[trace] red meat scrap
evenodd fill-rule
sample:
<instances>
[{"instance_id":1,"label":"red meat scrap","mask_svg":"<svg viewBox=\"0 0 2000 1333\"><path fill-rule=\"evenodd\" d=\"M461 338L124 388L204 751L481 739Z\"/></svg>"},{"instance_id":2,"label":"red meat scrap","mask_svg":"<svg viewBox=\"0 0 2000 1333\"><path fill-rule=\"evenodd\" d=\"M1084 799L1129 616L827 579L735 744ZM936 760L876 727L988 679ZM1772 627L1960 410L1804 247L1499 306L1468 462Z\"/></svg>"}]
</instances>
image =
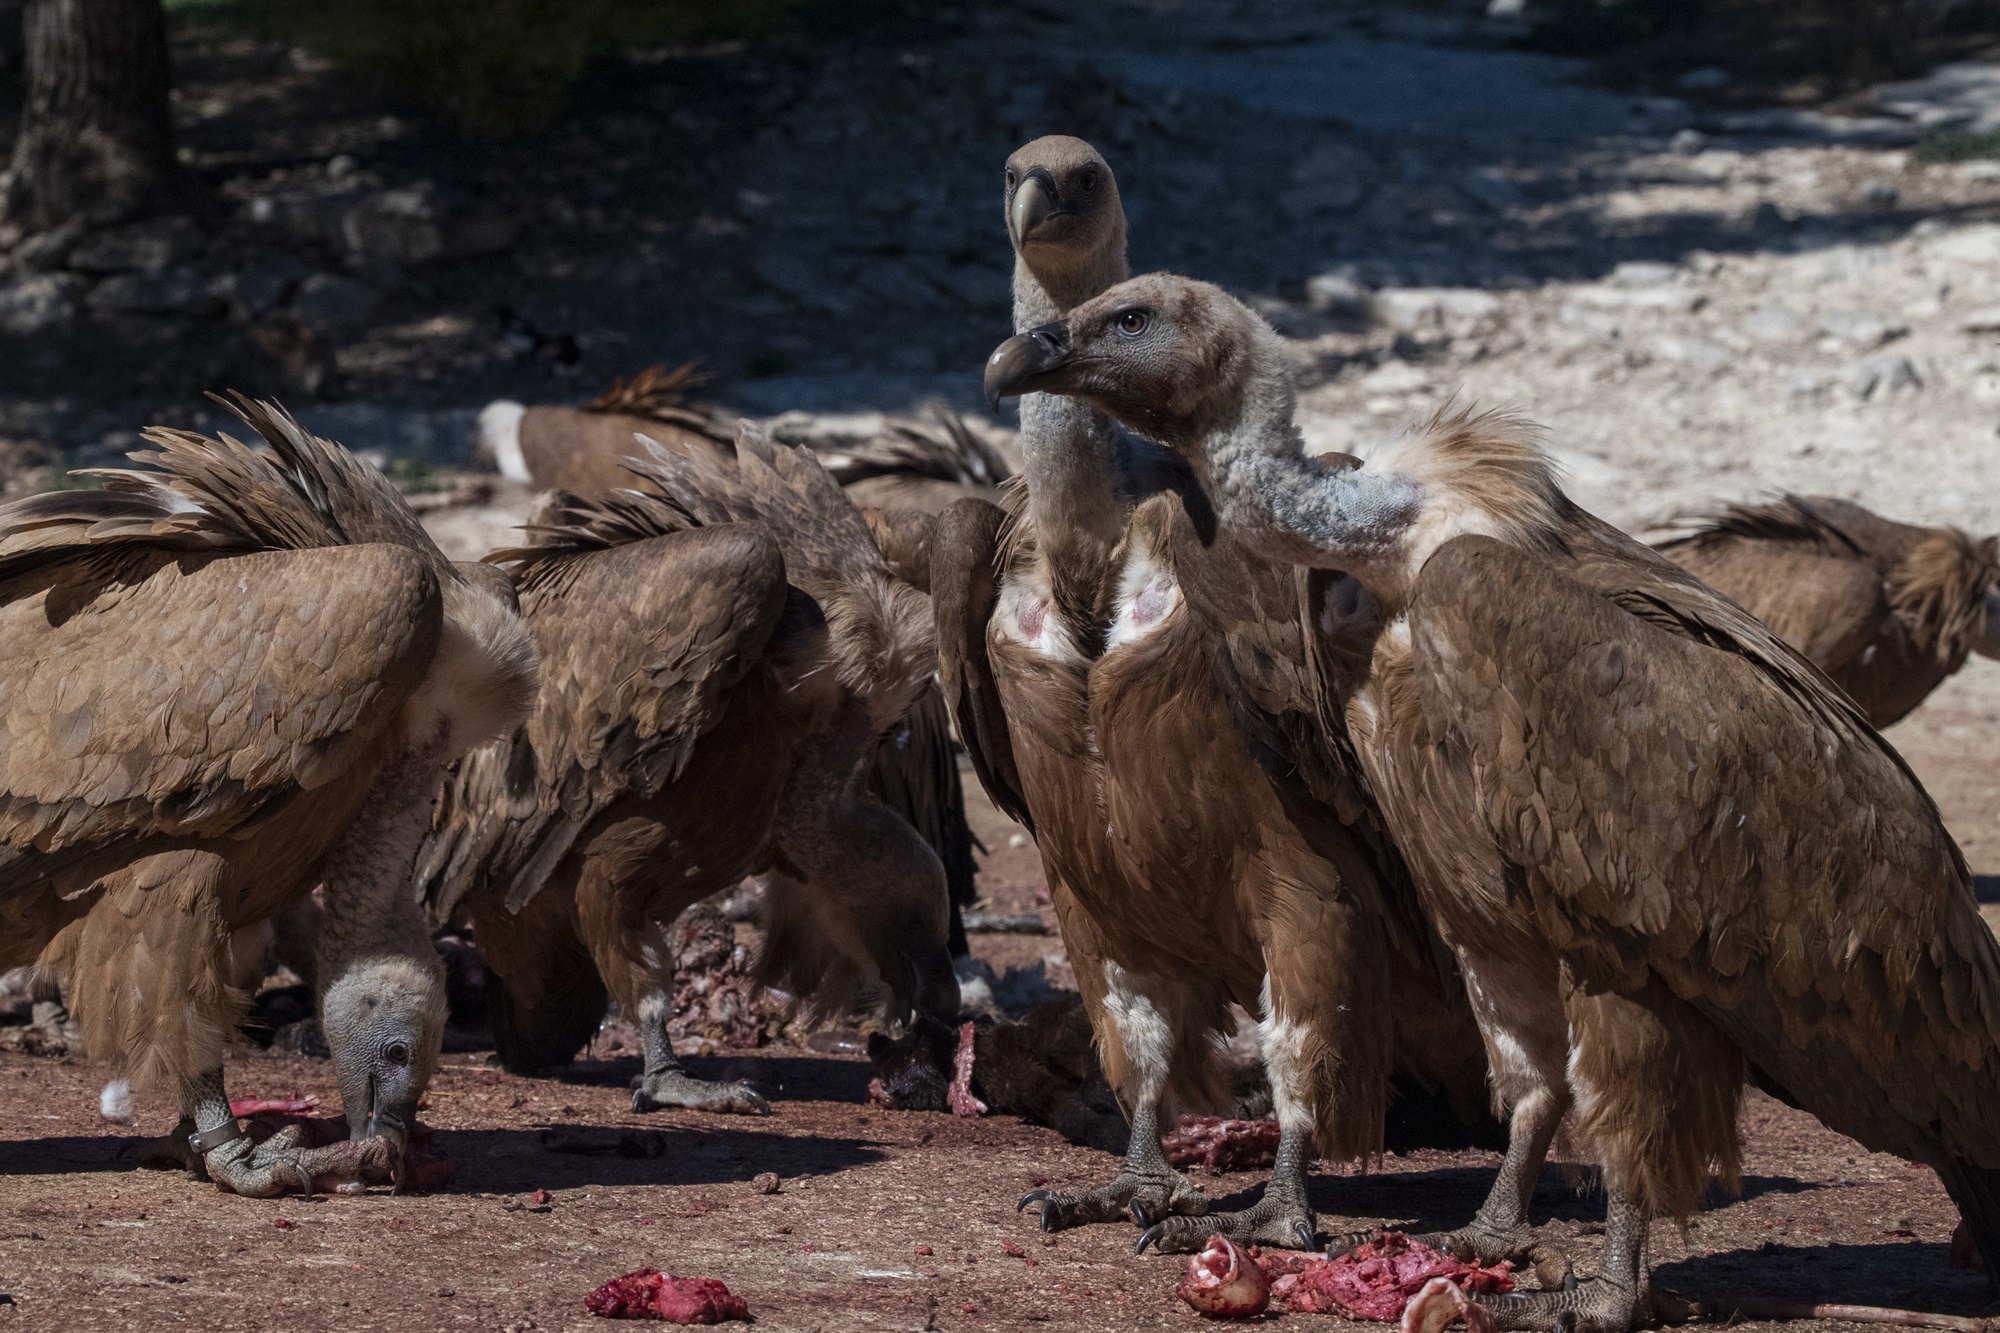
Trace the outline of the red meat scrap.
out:
<instances>
[{"instance_id":1,"label":"red meat scrap","mask_svg":"<svg viewBox=\"0 0 2000 1333\"><path fill-rule=\"evenodd\" d=\"M1163 1137L1162 1145L1169 1163L1179 1168L1200 1164L1212 1174L1267 1169L1274 1165L1281 1130L1275 1121L1225 1119L1209 1116L1184 1116L1175 1129Z\"/></svg>"},{"instance_id":2,"label":"red meat scrap","mask_svg":"<svg viewBox=\"0 0 2000 1333\"><path fill-rule=\"evenodd\" d=\"M648 1267L617 1277L599 1287L584 1302L590 1313L608 1318L639 1319L655 1318L683 1325L706 1325L751 1318L746 1303L718 1280L707 1278L677 1278Z\"/></svg>"},{"instance_id":3,"label":"red meat scrap","mask_svg":"<svg viewBox=\"0 0 2000 1333\"><path fill-rule=\"evenodd\" d=\"M963 1117L975 1117L985 1114L989 1107L971 1092L975 1055L975 1025L968 1021L960 1026L953 1064L954 1074L948 1090L948 1102L953 1115Z\"/></svg>"},{"instance_id":4,"label":"red meat scrap","mask_svg":"<svg viewBox=\"0 0 2000 1333\"><path fill-rule=\"evenodd\" d=\"M1464 1291L1499 1295L1514 1290L1510 1262L1482 1268L1408 1239L1403 1233L1391 1231L1339 1258L1327 1261L1283 1252L1257 1256L1258 1264L1272 1280L1272 1296L1297 1312L1338 1314L1355 1319L1395 1322L1402 1316L1406 1304L1434 1278L1446 1278Z\"/></svg>"}]
</instances>

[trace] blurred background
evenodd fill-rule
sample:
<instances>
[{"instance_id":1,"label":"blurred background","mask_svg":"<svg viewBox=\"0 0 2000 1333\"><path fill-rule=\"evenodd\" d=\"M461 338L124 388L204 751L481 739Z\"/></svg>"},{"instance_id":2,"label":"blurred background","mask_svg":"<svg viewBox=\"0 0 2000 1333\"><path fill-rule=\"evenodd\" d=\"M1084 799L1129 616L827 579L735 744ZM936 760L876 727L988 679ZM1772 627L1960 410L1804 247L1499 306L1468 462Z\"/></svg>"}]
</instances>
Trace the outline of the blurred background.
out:
<instances>
[{"instance_id":1,"label":"blurred background","mask_svg":"<svg viewBox=\"0 0 2000 1333\"><path fill-rule=\"evenodd\" d=\"M948 401L997 434L975 394L982 356L1008 331L1009 252L1000 216L1002 160L1020 142L1053 131L1089 137L1113 162L1131 218L1134 268L1172 268L1222 282L1254 302L1290 340L1310 443L1364 452L1453 396L1516 406L1546 424L1579 500L1641 533L1686 511L1790 489L1848 496L1906 521L2000 531L2000 35L1997 0L924 0L0 0L0 492L77 483L66 469L116 461L145 424L213 425L201 392L228 387L279 397L319 432L375 454L414 494L433 493L440 540L469 556L505 539L526 498L463 485L485 402L579 402L645 366L699 360L711 399L802 432ZM2000 779L1966 738L2000 735L2000 671L1976 662L1897 730L1980 870L2000 863Z\"/></svg>"}]
</instances>

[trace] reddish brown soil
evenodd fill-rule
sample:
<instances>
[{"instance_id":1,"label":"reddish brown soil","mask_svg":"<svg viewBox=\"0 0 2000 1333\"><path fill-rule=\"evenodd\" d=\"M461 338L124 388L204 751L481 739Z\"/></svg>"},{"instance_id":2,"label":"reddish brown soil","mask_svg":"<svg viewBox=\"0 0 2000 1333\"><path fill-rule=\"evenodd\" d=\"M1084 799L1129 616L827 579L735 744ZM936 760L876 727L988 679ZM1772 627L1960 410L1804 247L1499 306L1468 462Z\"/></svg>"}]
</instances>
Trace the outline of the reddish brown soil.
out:
<instances>
[{"instance_id":1,"label":"reddish brown soil","mask_svg":"<svg viewBox=\"0 0 2000 1333\"><path fill-rule=\"evenodd\" d=\"M565 1080L516 1078L486 1067L483 1055L447 1055L424 1116L458 1171L453 1194L251 1201L129 1164L144 1140L174 1119L164 1099L141 1097L136 1130L103 1123L96 1111L101 1065L0 1055L0 1295L0 1328L121 1329L185 1324L212 1330L608 1329L583 1311L584 1296L608 1278L642 1267L720 1278L747 1300L761 1327L778 1330L1200 1327L1172 1293L1186 1259L1131 1256L1134 1228L1101 1226L1043 1239L1012 1205L1031 1186L1098 1184L1113 1172L1113 1159L1009 1119L884 1112L862 1105L869 1069L862 1060L768 1050L692 1063L699 1075L752 1077L775 1096L776 1113L761 1120L629 1111L630 1058L579 1065ZM1657 1282L1682 1292L1892 1305L1963 1314L1995 1313L1981 1275L1949 1269L1945 1253L1956 1214L1930 1171L1872 1153L1757 1094L1749 1098L1744 1195L1652 1239ZM1390 1158L1366 1176L1321 1170L1312 1186L1324 1233L1383 1222L1419 1229L1459 1223L1478 1205L1498 1158L1473 1151ZM1536 1216L1588 1274L1601 1244L1603 1195L1549 1167L1536 1198ZM982 889L995 911L1032 911L1041 872L1032 846L1010 847L1011 826L982 806L973 822L992 852ZM338 1094L324 1061L245 1055L229 1068L236 1096L307 1091L333 1111ZM545 1152L539 1132L558 1125L659 1131L665 1152L649 1159ZM1977 799L1987 769L1928 758L1949 818L1991 824L1995 806ZM977 936L977 951L1001 969L1062 953L1055 937ZM1260 1176L1197 1177L1218 1200L1244 1197ZM1902 734L1943 750L1948 730L1920 723ZM1287 1326L1335 1328L1331 1316L1286 1315ZM758 1194L751 1180L766 1171L782 1178L777 1195Z\"/></svg>"}]
</instances>

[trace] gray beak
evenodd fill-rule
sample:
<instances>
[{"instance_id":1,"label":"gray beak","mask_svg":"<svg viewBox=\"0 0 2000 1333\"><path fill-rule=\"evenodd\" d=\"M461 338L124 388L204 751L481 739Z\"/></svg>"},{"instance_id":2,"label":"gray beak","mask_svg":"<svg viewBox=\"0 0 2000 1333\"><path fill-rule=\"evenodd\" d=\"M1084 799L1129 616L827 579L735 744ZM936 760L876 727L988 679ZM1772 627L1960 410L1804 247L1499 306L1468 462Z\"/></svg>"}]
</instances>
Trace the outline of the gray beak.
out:
<instances>
[{"instance_id":1,"label":"gray beak","mask_svg":"<svg viewBox=\"0 0 2000 1333\"><path fill-rule=\"evenodd\" d=\"M1072 353L1068 329L1064 323L1056 322L1038 326L1012 337L995 349L985 365L983 386L990 408L996 412L1001 398L1030 391L1051 374L1068 363Z\"/></svg>"},{"instance_id":2,"label":"gray beak","mask_svg":"<svg viewBox=\"0 0 2000 1333\"><path fill-rule=\"evenodd\" d=\"M1045 168L1030 169L1016 187L1008 218L1011 238L1017 247L1024 245L1031 234L1057 207L1052 175Z\"/></svg>"},{"instance_id":3,"label":"gray beak","mask_svg":"<svg viewBox=\"0 0 2000 1333\"><path fill-rule=\"evenodd\" d=\"M381 1137L391 1145L394 1164L392 1171L400 1191L402 1178L402 1160L407 1147L409 1126L414 1117L414 1108L393 1107L383 1104L375 1079L371 1076L369 1083L368 1114L358 1123L350 1122L350 1141L361 1141Z\"/></svg>"}]
</instances>

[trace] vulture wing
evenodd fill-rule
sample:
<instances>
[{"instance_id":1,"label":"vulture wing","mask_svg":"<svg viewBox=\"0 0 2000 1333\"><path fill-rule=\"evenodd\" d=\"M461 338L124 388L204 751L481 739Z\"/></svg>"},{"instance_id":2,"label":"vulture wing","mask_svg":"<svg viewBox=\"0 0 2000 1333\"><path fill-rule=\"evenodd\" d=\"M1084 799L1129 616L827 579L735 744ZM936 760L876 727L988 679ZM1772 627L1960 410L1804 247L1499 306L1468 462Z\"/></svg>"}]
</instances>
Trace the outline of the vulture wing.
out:
<instances>
[{"instance_id":1,"label":"vulture wing","mask_svg":"<svg viewBox=\"0 0 2000 1333\"><path fill-rule=\"evenodd\" d=\"M0 579L0 880L12 892L38 885L60 869L157 840L157 849L240 833L341 772L428 669L441 629L437 578L418 553L386 544L195 556L129 541L57 561L45 544L31 568ZM54 504L27 506L46 539ZM0 512L0 547L6 543L19 506ZM85 514L103 512L102 500L85 504Z\"/></svg>"},{"instance_id":2,"label":"vulture wing","mask_svg":"<svg viewBox=\"0 0 2000 1333\"><path fill-rule=\"evenodd\" d=\"M1883 581L1888 567L1807 501L1789 496L1763 506L1732 506L1687 535L1659 545L1661 552L1741 605L1825 671L1837 672L1864 649L1891 611Z\"/></svg>"},{"instance_id":3,"label":"vulture wing","mask_svg":"<svg viewBox=\"0 0 2000 1333\"><path fill-rule=\"evenodd\" d=\"M713 725L731 688L758 662L786 610L785 562L768 531L753 523L669 533L596 550L554 546L513 551L522 605L541 658L537 712L512 738L470 755L450 782L435 830L420 859L420 877L439 918L483 876L502 888L513 911L526 903L597 814L624 795L651 796L680 774L701 736Z\"/></svg>"},{"instance_id":4,"label":"vulture wing","mask_svg":"<svg viewBox=\"0 0 2000 1333\"><path fill-rule=\"evenodd\" d=\"M722 451L671 448L643 437L626 463L629 471L654 484L699 525L752 521L765 522L780 544L790 577L815 596L829 584L858 584L873 574L887 574L881 553L860 513L811 450L775 443L764 432L746 422L739 425L733 457Z\"/></svg>"},{"instance_id":5,"label":"vulture wing","mask_svg":"<svg viewBox=\"0 0 2000 1333\"><path fill-rule=\"evenodd\" d=\"M1014 758L1008 724L987 650L987 628L999 595L1001 532L1006 516L999 507L983 500L965 499L952 504L938 517L932 538L930 557L932 601L937 628L940 685L980 782L997 807L1032 832L1033 825Z\"/></svg>"},{"instance_id":6,"label":"vulture wing","mask_svg":"<svg viewBox=\"0 0 2000 1333\"><path fill-rule=\"evenodd\" d=\"M1422 716L1441 747L1462 747L1474 790L1431 796L1476 802L1550 938L1582 985L1629 990L1654 974L1739 1044L1762 1081L1870 1147L1933 1163L1967 1207L1966 1180L1991 1203L2000 1144L2000 951L1976 912L1967 869L1923 789L1846 696L1747 614L1640 546L1598 526L1565 566L1485 538L1460 538L1439 549L1419 576L1408 615ZM1434 787L1445 768L1412 780Z\"/></svg>"}]
</instances>

